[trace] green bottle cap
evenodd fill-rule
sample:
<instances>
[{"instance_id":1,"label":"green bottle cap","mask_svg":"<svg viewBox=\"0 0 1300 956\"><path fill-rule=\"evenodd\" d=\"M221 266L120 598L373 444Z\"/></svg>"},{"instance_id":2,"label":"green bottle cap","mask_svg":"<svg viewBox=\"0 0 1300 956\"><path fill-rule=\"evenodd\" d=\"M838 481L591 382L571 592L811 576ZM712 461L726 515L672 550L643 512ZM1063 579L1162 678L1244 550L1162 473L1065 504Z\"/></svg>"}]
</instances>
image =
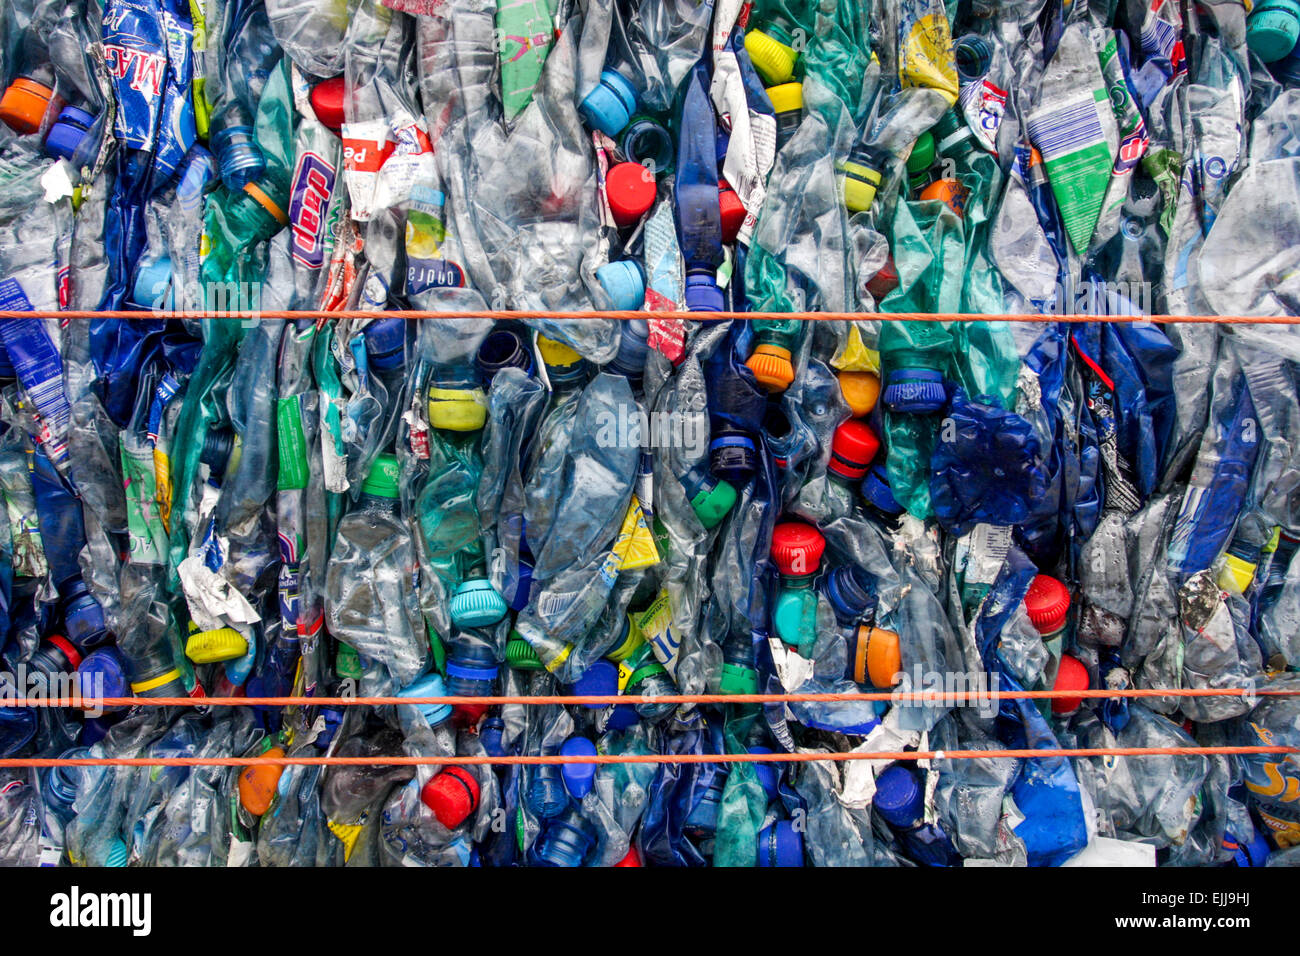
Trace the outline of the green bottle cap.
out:
<instances>
[{"instance_id":1,"label":"green bottle cap","mask_svg":"<svg viewBox=\"0 0 1300 956\"><path fill-rule=\"evenodd\" d=\"M362 488L364 494L393 499L400 497L399 483L398 481L400 468L397 457L388 453L377 456L368 473Z\"/></svg>"},{"instance_id":2,"label":"green bottle cap","mask_svg":"<svg viewBox=\"0 0 1300 956\"><path fill-rule=\"evenodd\" d=\"M907 172L914 175L925 172L934 161L935 153L935 136L927 129L915 142L906 164Z\"/></svg>"},{"instance_id":3,"label":"green bottle cap","mask_svg":"<svg viewBox=\"0 0 1300 956\"><path fill-rule=\"evenodd\" d=\"M697 493L691 501L692 507L703 525L708 529L714 528L732 508L737 498L737 493L734 487L726 481L718 480L711 489L703 489Z\"/></svg>"},{"instance_id":4,"label":"green bottle cap","mask_svg":"<svg viewBox=\"0 0 1300 956\"><path fill-rule=\"evenodd\" d=\"M508 665L516 670L540 670L543 666L531 644L516 631L512 631L506 645L505 652L505 658Z\"/></svg>"},{"instance_id":5,"label":"green bottle cap","mask_svg":"<svg viewBox=\"0 0 1300 956\"><path fill-rule=\"evenodd\" d=\"M719 692L723 694L758 694L758 675L755 669L728 663L723 665L719 687Z\"/></svg>"},{"instance_id":6,"label":"green bottle cap","mask_svg":"<svg viewBox=\"0 0 1300 956\"><path fill-rule=\"evenodd\" d=\"M340 643L336 657L335 671L337 676L341 678L360 679L364 673L358 653L352 646L345 643Z\"/></svg>"}]
</instances>

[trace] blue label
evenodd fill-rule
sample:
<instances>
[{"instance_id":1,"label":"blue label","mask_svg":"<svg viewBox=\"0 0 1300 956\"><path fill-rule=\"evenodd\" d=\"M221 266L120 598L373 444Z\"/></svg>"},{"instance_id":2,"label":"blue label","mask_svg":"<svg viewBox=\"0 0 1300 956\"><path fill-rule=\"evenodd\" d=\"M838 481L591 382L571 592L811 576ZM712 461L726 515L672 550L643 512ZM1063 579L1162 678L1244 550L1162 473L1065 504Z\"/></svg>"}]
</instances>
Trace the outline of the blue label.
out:
<instances>
[{"instance_id":1,"label":"blue label","mask_svg":"<svg viewBox=\"0 0 1300 956\"><path fill-rule=\"evenodd\" d=\"M325 223L329 202L334 190L336 174L335 167L313 152L306 152L300 158L294 175L289 212L292 239L291 252L295 261L312 268L319 268L325 259Z\"/></svg>"}]
</instances>

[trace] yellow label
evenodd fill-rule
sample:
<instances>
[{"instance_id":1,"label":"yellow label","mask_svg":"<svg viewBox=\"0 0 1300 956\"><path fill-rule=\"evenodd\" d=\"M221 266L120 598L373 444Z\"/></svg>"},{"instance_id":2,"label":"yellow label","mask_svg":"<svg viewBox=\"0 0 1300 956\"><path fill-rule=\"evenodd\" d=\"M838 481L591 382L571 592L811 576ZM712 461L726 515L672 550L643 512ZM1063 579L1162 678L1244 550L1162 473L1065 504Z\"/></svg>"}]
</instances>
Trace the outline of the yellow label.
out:
<instances>
[{"instance_id":1,"label":"yellow label","mask_svg":"<svg viewBox=\"0 0 1300 956\"><path fill-rule=\"evenodd\" d=\"M862 339L860 331L856 323L851 323L846 341L831 360L832 366L841 371L868 372L880 374L880 357L878 351L866 347Z\"/></svg>"},{"instance_id":2,"label":"yellow label","mask_svg":"<svg viewBox=\"0 0 1300 956\"><path fill-rule=\"evenodd\" d=\"M677 656L679 642L671 629L672 619L672 608L667 590L661 590L658 596L638 618L637 623L643 634L645 640L650 643L657 659L671 670Z\"/></svg>"},{"instance_id":3,"label":"yellow label","mask_svg":"<svg viewBox=\"0 0 1300 956\"><path fill-rule=\"evenodd\" d=\"M1280 849L1284 849L1300 845L1300 823L1279 818L1262 809L1257 808L1262 821L1270 830L1274 841Z\"/></svg>"},{"instance_id":4,"label":"yellow label","mask_svg":"<svg viewBox=\"0 0 1300 956\"><path fill-rule=\"evenodd\" d=\"M343 843L345 854L345 862L349 860L360 834L363 828L361 824L344 825L332 820L327 820L328 829Z\"/></svg>"},{"instance_id":5,"label":"yellow label","mask_svg":"<svg viewBox=\"0 0 1300 956\"><path fill-rule=\"evenodd\" d=\"M612 550L620 559L619 570L634 570L649 567L658 563L659 555L652 535L646 523L644 513L639 503L633 498Z\"/></svg>"},{"instance_id":6,"label":"yellow label","mask_svg":"<svg viewBox=\"0 0 1300 956\"><path fill-rule=\"evenodd\" d=\"M618 693L623 694L631 677L635 669L625 660L618 663Z\"/></svg>"},{"instance_id":7,"label":"yellow label","mask_svg":"<svg viewBox=\"0 0 1300 956\"><path fill-rule=\"evenodd\" d=\"M170 476L170 463L169 458L165 451L155 446L153 453L155 480L155 499L158 505L158 513L165 530L170 534L170 515L173 491Z\"/></svg>"},{"instance_id":8,"label":"yellow label","mask_svg":"<svg viewBox=\"0 0 1300 956\"><path fill-rule=\"evenodd\" d=\"M551 662L544 664L545 668L551 673L555 673L571 654L574 645L568 644L563 649Z\"/></svg>"},{"instance_id":9,"label":"yellow label","mask_svg":"<svg viewBox=\"0 0 1300 956\"><path fill-rule=\"evenodd\" d=\"M912 27L903 43L899 59L900 80L902 87L932 88L941 93L950 106L956 103L959 86L949 22L941 7L938 11L921 16Z\"/></svg>"}]
</instances>

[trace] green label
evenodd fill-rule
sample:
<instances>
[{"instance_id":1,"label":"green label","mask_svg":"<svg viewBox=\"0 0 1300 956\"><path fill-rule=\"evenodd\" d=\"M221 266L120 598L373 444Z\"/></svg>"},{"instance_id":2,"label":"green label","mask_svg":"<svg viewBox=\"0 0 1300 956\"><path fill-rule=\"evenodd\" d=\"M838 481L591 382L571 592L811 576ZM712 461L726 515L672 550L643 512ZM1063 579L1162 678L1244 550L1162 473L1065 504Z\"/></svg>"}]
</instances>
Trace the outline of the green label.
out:
<instances>
[{"instance_id":1,"label":"green label","mask_svg":"<svg viewBox=\"0 0 1300 956\"><path fill-rule=\"evenodd\" d=\"M129 554L132 562L138 564L162 564L168 548L168 539L158 512L152 450L148 448L131 450L124 441L121 448L129 540Z\"/></svg>"},{"instance_id":2,"label":"green label","mask_svg":"<svg viewBox=\"0 0 1300 956\"><path fill-rule=\"evenodd\" d=\"M279 447L279 464L278 489L305 489L308 483L309 471L309 457L300 412L300 397L296 395L277 401L277 416Z\"/></svg>"}]
</instances>

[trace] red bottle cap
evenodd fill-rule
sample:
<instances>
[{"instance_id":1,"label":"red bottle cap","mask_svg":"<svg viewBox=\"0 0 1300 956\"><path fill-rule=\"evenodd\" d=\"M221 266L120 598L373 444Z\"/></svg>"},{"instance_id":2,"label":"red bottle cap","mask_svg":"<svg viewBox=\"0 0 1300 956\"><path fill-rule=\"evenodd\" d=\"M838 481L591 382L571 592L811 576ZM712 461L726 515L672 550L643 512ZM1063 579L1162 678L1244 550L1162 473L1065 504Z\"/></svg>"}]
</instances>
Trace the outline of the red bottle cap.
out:
<instances>
[{"instance_id":1,"label":"red bottle cap","mask_svg":"<svg viewBox=\"0 0 1300 956\"><path fill-rule=\"evenodd\" d=\"M465 821L477 809L480 798L480 789L477 779L467 770L457 765L443 770L427 782L421 792L421 800L431 810L442 825L453 830Z\"/></svg>"},{"instance_id":2,"label":"red bottle cap","mask_svg":"<svg viewBox=\"0 0 1300 956\"><path fill-rule=\"evenodd\" d=\"M606 173L606 189L608 200L616 222L620 228L630 227L649 211L655 200L657 192L656 182L652 171L637 163L624 162L615 165Z\"/></svg>"},{"instance_id":3,"label":"red bottle cap","mask_svg":"<svg viewBox=\"0 0 1300 956\"><path fill-rule=\"evenodd\" d=\"M723 242L727 244L734 243L743 224L746 216L746 210L740 198L726 182L722 180L719 187L720 210Z\"/></svg>"},{"instance_id":4,"label":"red bottle cap","mask_svg":"<svg viewBox=\"0 0 1300 956\"><path fill-rule=\"evenodd\" d=\"M1086 667L1073 656L1066 654L1061 657L1053 690L1062 691L1072 691L1087 690L1090 685L1090 678ZM1083 697L1061 697L1052 699L1052 710L1054 715L1063 716L1071 714L1081 705Z\"/></svg>"},{"instance_id":5,"label":"red bottle cap","mask_svg":"<svg viewBox=\"0 0 1300 956\"><path fill-rule=\"evenodd\" d=\"M867 284L867 289L878 302L899 285L899 277L891 254L885 264Z\"/></svg>"},{"instance_id":6,"label":"red bottle cap","mask_svg":"<svg viewBox=\"0 0 1300 956\"><path fill-rule=\"evenodd\" d=\"M832 454L828 467L829 472L847 480L859 480L865 477L880 447L879 439L867 424L857 419L850 419L839 425L834 434L832 444Z\"/></svg>"},{"instance_id":7,"label":"red bottle cap","mask_svg":"<svg viewBox=\"0 0 1300 956\"><path fill-rule=\"evenodd\" d=\"M817 572L825 547L825 539L815 527L802 522L783 522L774 528L770 553L781 574L790 577L805 576Z\"/></svg>"},{"instance_id":8,"label":"red bottle cap","mask_svg":"<svg viewBox=\"0 0 1300 956\"><path fill-rule=\"evenodd\" d=\"M452 724L459 729L475 728L490 708L489 704L459 704L452 707Z\"/></svg>"},{"instance_id":9,"label":"red bottle cap","mask_svg":"<svg viewBox=\"0 0 1300 956\"><path fill-rule=\"evenodd\" d=\"M620 867L641 867L643 864L636 848L633 844L629 849L628 853L617 863L613 866Z\"/></svg>"},{"instance_id":10,"label":"red bottle cap","mask_svg":"<svg viewBox=\"0 0 1300 956\"><path fill-rule=\"evenodd\" d=\"M1042 635L1052 634L1062 629L1065 625L1071 601L1069 591L1063 583L1051 576L1040 574L1034 578L1024 600L1026 611L1032 623Z\"/></svg>"},{"instance_id":11,"label":"red bottle cap","mask_svg":"<svg viewBox=\"0 0 1300 956\"><path fill-rule=\"evenodd\" d=\"M342 75L318 83L311 89L309 99L318 120L325 126L336 133L340 131L344 118L345 80Z\"/></svg>"}]
</instances>

